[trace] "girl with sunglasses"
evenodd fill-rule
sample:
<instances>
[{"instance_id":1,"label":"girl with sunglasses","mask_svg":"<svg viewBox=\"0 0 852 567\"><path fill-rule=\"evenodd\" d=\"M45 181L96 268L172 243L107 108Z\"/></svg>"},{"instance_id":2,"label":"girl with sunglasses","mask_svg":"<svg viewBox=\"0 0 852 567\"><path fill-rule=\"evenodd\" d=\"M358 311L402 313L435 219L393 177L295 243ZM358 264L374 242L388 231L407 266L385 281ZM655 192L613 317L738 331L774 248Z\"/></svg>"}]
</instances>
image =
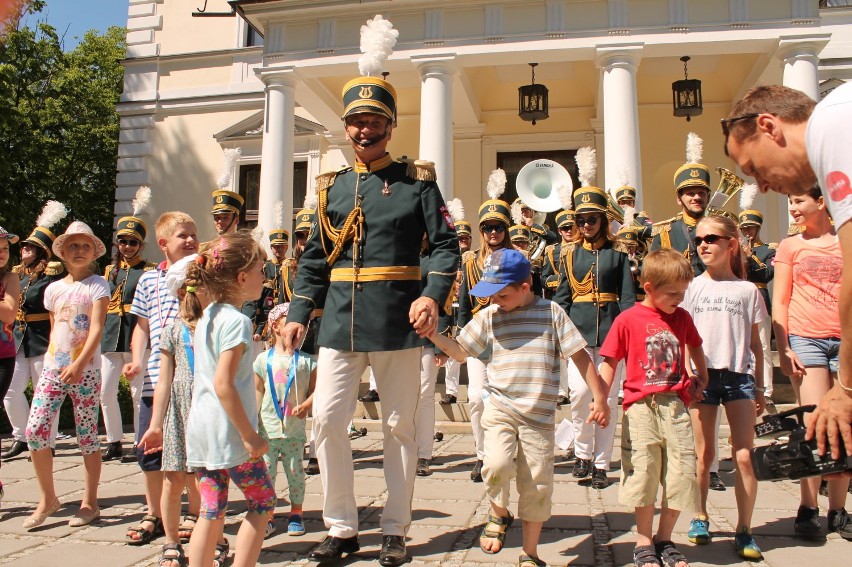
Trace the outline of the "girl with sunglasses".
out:
<instances>
[{"instance_id":1,"label":"girl with sunglasses","mask_svg":"<svg viewBox=\"0 0 852 567\"><path fill-rule=\"evenodd\" d=\"M754 428L757 418L765 409L763 357L759 325L768 315L765 304L756 285L746 280L747 272L743 250L738 238L738 226L732 219L720 216L708 216L697 223L693 244L707 270L691 282L686 292L682 306L689 312L704 343L713 347L704 349L709 381L699 399L692 400L690 411L695 437L700 504L699 515L691 521L688 537L691 542L701 545L710 543L709 518L707 514L707 499L710 482L710 468L715 458L719 407L723 404L730 426L733 458L735 462L735 496L738 514L734 546L740 557L753 561L762 560L762 553L751 534L751 522L757 494L757 481L751 463L750 451L754 445Z\"/></svg>"},{"instance_id":2,"label":"girl with sunglasses","mask_svg":"<svg viewBox=\"0 0 852 567\"><path fill-rule=\"evenodd\" d=\"M607 216L608 196L602 189L590 185L595 171L585 164L590 152L584 147L578 153L577 157L582 185L574 194L575 225L573 242L562 245L559 260L560 282L552 299L565 309L587 343L586 351L599 369L604 361L598 352L615 318L635 303L635 292L627 254L615 242ZM591 485L598 489L606 488L609 483L607 476L612 455L617 420L613 419L605 428L588 422L592 393L574 366L568 365L569 394L575 435L575 453L577 460L572 474L575 478L584 479L592 475ZM612 415L617 415L617 403L623 369L620 363L607 399Z\"/></svg>"},{"instance_id":3,"label":"girl with sunglasses","mask_svg":"<svg viewBox=\"0 0 852 567\"><path fill-rule=\"evenodd\" d=\"M479 222L481 246L479 250L466 252L462 257L462 279L459 295L458 324L459 328L467 324L478 311L490 304L490 298L474 297L469 292L480 280L486 260L494 250L511 247L508 231L511 213L509 204L499 199L505 189L506 179L504 170L498 169L492 172L486 189L490 199L483 202L479 208ZM471 479L475 482L482 482L482 469L484 454L484 432L479 424L484 408L483 392L482 388L486 381L486 365L478 359L467 358L468 378L468 402L470 419L477 453L477 461L471 474Z\"/></svg>"},{"instance_id":4,"label":"girl with sunglasses","mask_svg":"<svg viewBox=\"0 0 852 567\"><path fill-rule=\"evenodd\" d=\"M132 361L130 342L138 318L129 312L140 276L156 266L142 258L147 228L142 219L132 215L118 219L113 262L106 269L104 275L111 293L101 344L101 404L106 435L106 441L101 457L106 461L123 458L122 449L123 422L118 401L119 384L123 366ZM142 391L142 372L130 382L133 407L138 408ZM134 206L134 215L140 213L145 203L140 206ZM134 432L137 426L137 416L134 408ZM143 187L137 194L137 199L144 196Z\"/></svg>"},{"instance_id":5,"label":"girl with sunglasses","mask_svg":"<svg viewBox=\"0 0 852 567\"><path fill-rule=\"evenodd\" d=\"M789 196L789 212L802 233L783 239L776 250L773 304L773 323L782 372L790 378L799 405L817 404L833 386L838 376L841 328L839 306L839 296L843 262L837 236L819 187L814 187L806 194ZM796 535L803 538L822 538L824 532L820 524L817 499L820 477L800 480L800 504L794 526ZM844 508L849 484L849 477L828 480L828 531L839 533L843 538L852 540L852 522Z\"/></svg>"}]
</instances>

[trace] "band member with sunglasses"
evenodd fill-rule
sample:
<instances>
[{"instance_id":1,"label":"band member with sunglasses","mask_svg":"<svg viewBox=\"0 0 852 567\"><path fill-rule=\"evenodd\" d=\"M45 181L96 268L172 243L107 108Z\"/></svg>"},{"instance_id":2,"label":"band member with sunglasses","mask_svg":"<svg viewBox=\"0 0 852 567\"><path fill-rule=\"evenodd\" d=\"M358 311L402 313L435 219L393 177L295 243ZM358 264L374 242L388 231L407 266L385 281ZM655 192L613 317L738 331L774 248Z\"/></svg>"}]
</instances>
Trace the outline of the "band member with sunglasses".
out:
<instances>
[{"instance_id":1,"label":"band member with sunglasses","mask_svg":"<svg viewBox=\"0 0 852 567\"><path fill-rule=\"evenodd\" d=\"M599 351L615 317L635 304L635 290L627 255L615 242L607 215L609 201L606 193L601 188L585 185L574 192L576 234L572 243L562 243L559 259L559 282L553 300L565 309L587 343L586 351L599 368L603 361ZM569 365L568 372L572 417L575 433L575 452L577 459L573 472L573 477L582 479L592 475L592 487L600 489L606 488L609 483L607 476L611 459L615 434L615 419L603 428L587 422L593 394L577 371ZM608 403L612 415L616 415L617 400L623 371L620 364L608 396Z\"/></svg>"},{"instance_id":2,"label":"band member with sunglasses","mask_svg":"<svg viewBox=\"0 0 852 567\"><path fill-rule=\"evenodd\" d=\"M486 260L493 251L503 248L512 248L508 231L510 224L511 209L508 203L499 199L505 189L505 173L498 168L490 176L487 189L490 199L483 202L479 208L479 224L481 245L478 250L465 252L462 257L462 280L459 293L458 327L462 328L472 319L473 315L491 303L489 297L479 297L470 295L470 290L480 281ZM486 380L487 365L479 359L468 357L467 361L468 379L468 407L477 456L477 460L470 475L473 482L482 482L483 478L481 473L484 456L484 431L479 423L485 407L481 391Z\"/></svg>"},{"instance_id":3,"label":"band member with sunglasses","mask_svg":"<svg viewBox=\"0 0 852 567\"><path fill-rule=\"evenodd\" d=\"M701 275L705 268L692 241L695 236L695 228L699 220L704 217L709 202L710 186L710 170L700 162L702 142L694 133L689 133L687 145L687 162L676 171L674 177L674 184L677 194L677 201L682 211L674 217L654 224L652 230L653 239L649 251L665 248L671 248L681 252L693 267L696 276Z\"/></svg>"},{"instance_id":4,"label":"band member with sunglasses","mask_svg":"<svg viewBox=\"0 0 852 567\"><path fill-rule=\"evenodd\" d=\"M143 220L133 215L118 219L113 262L106 269L104 275L111 292L101 344L101 403L106 434L106 442L101 454L105 461L122 458L122 446L123 422L118 401L119 384L123 366L132 361L130 343L138 317L129 312L139 279L144 272L154 269L155 265L142 257L147 228ZM137 413L142 392L143 373L139 373L130 382L134 411L134 432L138 424Z\"/></svg>"}]
</instances>

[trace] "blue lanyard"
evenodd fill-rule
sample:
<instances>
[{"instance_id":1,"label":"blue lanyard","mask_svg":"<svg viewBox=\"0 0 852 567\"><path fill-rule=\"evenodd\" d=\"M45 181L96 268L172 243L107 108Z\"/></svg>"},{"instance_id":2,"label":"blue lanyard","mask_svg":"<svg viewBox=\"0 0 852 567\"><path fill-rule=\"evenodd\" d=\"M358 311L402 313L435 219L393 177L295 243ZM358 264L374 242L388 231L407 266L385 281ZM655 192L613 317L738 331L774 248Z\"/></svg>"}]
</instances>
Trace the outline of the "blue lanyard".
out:
<instances>
[{"instance_id":1,"label":"blue lanyard","mask_svg":"<svg viewBox=\"0 0 852 567\"><path fill-rule=\"evenodd\" d=\"M288 376L283 403L279 401L274 381L272 365L274 354L274 347L268 350L267 355L267 371L269 387L276 413L282 422L285 416L290 414L288 406L288 402L290 390L295 381L299 357L299 351L295 350L293 356L288 372Z\"/></svg>"},{"instance_id":2,"label":"blue lanyard","mask_svg":"<svg viewBox=\"0 0 852 567\"><path fill-rule=\"evenodd\" d=\"M191 376L194 375L194 350L191 337L189 330L187 326L182 324L182 333L185 351Z\"/></svg>"}]
</instances>

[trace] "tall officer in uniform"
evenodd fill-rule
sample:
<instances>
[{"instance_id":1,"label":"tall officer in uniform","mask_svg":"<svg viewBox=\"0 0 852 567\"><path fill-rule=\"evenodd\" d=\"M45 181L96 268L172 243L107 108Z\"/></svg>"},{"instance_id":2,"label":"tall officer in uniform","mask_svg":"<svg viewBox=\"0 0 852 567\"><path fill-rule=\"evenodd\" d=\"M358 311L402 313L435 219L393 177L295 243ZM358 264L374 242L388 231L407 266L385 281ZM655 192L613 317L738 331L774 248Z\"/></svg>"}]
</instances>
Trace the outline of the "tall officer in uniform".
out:
<instances>
[{"instance_id":1,"label":"tall officer in uniform","mask_svg":"<svg viewBox=\"0 0 852 567\"><path fill-rule=\"evenodd\" d=\"M359 382L368 365L373 369L381 395L384 438L384 470L389 494L381 518L383 541L379 562L387 566L400 565L408 560L404 538L410 525L417 453L414 420L419 388L420 355L426 338L438 325L438 306L445 303L460 259L455 231L436 182L432 163L394 160L386 151L396 119L396 91L387 81L369 76L350 80L343 89L345 131L357 158L354 166L317 177L318 200L317 226L300 259L284 336L289 348L297 348L313 310L324 304L324 320L319 332L318 376L314 401L317 448L324 493L323 517L330 534L309 556L312 561L332 560L358 550L358 513L354 493L354 473L347 428L355 410ZM424 232L428 239L429 271L425 288L421 284L419 253Z\"/></svg>"},{"instance_id":2,"label":"tall officer in uniform","mask_svg":"<svg viewBox=\"0 0 852 567\"><path fill-rule=\"evenodd\" d=\"M768 313L771 315L771 302L768 285L774 277L774 260L778 243L764 243L760 238L760 231L763 221L763 214L753 209L747 209L740 212L738 216L740 231L748 241L751 251L747 265L747 279L755 284L764 300ZM772 328L770 316L759 324L759 332L764 355L764 384L766 388L765 394L767 402L771 402L771 397L773 390L773 368L770 345ZM744 193L747 188L743 187Z\"/></svg>"},{"instance_id":3,"label":"tall officer in uniform","mask_svg":"<svg viewBox=\"0 0 852 567\"><path fill-rule=\"evenodd\" d=\"M137 320L137 316L129 312L139 279L143 273L155 268L154 264L141 257L148 226L136 215L139 211L134 208L134 215L119 218L115 244L117 248L115 262L107 267L104 274L111 292L101 343L102 363L101 403L106 434L106 443L102 453L103 460L122 458L121 438L123 434L122 419L117 399L119 380L123 366L132 361L130 343ZM134 432L138 423L137 413L141 397L144 373L140 373L130 382L134 411Z\"/></svg>"},{"instance_id":4,"label":"tall officer in uniform","mask_svg":"<svg viewBox=\"0 0 852 567\"><path fill-rule=\"evenodd\" d=\"M704 216L709 202L710 184L710 170L701 163L701 139L693 133L689 133L687 147L687 162L675 172L674 183L681 212L674 217L654 224L652 232L653 238L650 251L665 248L672 248L680 252L691 263L696 277L705 271L704 264L700 259L693 241L696 224Z\"/></svg>"}]
</instances>

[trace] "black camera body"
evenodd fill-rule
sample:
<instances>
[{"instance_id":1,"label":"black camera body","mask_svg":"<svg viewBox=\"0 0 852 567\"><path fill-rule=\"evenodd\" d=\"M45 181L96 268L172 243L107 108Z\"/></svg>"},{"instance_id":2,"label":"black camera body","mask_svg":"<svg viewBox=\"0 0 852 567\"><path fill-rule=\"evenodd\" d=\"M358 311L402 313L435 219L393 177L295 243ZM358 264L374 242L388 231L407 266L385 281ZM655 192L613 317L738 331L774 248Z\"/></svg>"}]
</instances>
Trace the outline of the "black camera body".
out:
<instances>
[{"instance_id":1,"label":"black camera body","mask_svg":"<svg viewBox=\"0 0 852 567\"><path fill-rule=\"evenodd\" d=\"M758 437L777 436L789 434L788 442L753 448L750 455L757 480L768 480L797 479L852 470L852 456L847 456L841 445L841 455L839 459L833 459L829 453L819 456L816 440L805 441L806 429L803 415L813 411L817 406L811 405L798 407L775 415L767 415L762 422L754 426Z\"/></svg>"}]
</instances>

